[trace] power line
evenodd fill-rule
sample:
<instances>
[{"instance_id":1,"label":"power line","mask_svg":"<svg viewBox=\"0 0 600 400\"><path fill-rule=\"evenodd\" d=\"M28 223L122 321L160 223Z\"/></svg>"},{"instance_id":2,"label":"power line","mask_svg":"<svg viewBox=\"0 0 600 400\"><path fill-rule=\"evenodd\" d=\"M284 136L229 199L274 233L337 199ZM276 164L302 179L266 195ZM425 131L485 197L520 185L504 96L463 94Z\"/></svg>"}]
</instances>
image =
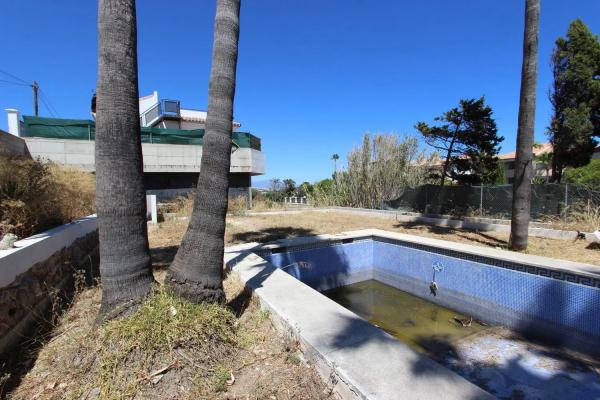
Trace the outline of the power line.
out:
<instances>
[{"instance_id":1,"label":"power line","mask_svg":"<svg viewBox=\"0 0 600 400\"><path fill-rule=\"evenodd\" d=\"M8 80L0 79L0 83L10 84L20 86L32 86L29 84L21 83Z\"/></svg>"},{"instance_id":2,"label":"power line","mask_svg":"<svg viewBox=\"0 0 600 400\"><path fill-rule=\"evenodd\" d=\"M45 97L40 96L40 99L42 103L45 107L48 112L52 117L57 118L58 116L48 104L45 99Z\"/></svg>"},{"instance_id":3,"label":"power line","mask_svg":"<svg viewBox=\"0 0 600 400\"><path fill-rule=\"evenodd\" d=\"M18 81L23 84L31 86L31 83L24 80L6 71L2 70L0 70L0 74L1 73L13 79Z\"/></svg>"},{"instance_id":4,"label":"power line","mask_svg":"<svg viewBox=\"0 0 600 400\"><path fill-rule=\"evenodd\" d=\"M13 80L0 79L0 83L16 85L21 86L27 86L33 88L34 92L34 105L36 116L37 114L37 100L36 98L39 91L39 98L51 116L56 118L60 118L59 113L50 100L48 96L39 86L36 81L30 83L23 79L17 76L6 71L0 69L0 73L12 79Z\"/></svg>"},{"instance_id":5,"label":"power line","mask_svg":"<svg viewBox=\"0 0 600 400\"><path fill-rule=\"evenodd\" d=\"M56 118L60 118L60 115L55 107L54 107L49 98L44 91L40 88L39 89L40 95L40 99L42 102L46 107L51 115L52 115Z\"/></svg>"}]
</instances>

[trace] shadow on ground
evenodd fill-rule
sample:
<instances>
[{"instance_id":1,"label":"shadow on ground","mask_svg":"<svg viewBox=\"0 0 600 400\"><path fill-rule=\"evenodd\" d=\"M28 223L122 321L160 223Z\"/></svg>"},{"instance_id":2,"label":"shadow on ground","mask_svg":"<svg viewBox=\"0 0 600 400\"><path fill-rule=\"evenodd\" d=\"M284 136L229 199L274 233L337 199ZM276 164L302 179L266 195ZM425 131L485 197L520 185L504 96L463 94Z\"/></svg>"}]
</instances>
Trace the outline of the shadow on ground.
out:
<instances>
[{"instance_id":1,"label":"shadow on ground","mask_svg":"<svg viewBox=\"0 0 600 400\"><path fill-rule=\"evenodd\" d=\"M600 250L600 243L596 242L593 242L586 246L586 249L593 250Z\"/></svg>"},{"instance_id":2,"label":"shadow on ground","mask_svg":"<svg viewBox=\"0 0 600 400\"><path fill-rule=\"evenodd\" d=\"M469 241L476 242L485 245L495 247L500 247L504 248L508 246L508 242L505 240L499 239L493 236L480 231L461 229L456 229L449 227L443 227L430 225L420 222L415 221L411 222L405 222L394 225L395 228L403 228L409 230L424 230L437 235L452 235L463 238Z\"/></svg>"},{"instance_id":3,"label":"shadow on ground","mask_svg":"<svg viewBox=\"0 0 600 400\"><path fill-rule=\"evenodd\" d=\"M288 227L265 228L257 231L251 231L236 233L232 235L232 242L237 243L254 242L265 243L282 239L288 239L296 237L311 236L317 233L311 229L300 228L298 227L286 226Z\"/></svg>"},{"instance_id":4,"label":"shadow on ground","mask_svg":"<svg viewBox=\"0 0 600 400\"><path fill-rule=\"evenodd\" d=\"M180 246L165 246L163 247L158 247L150 248L150 253L153 266L154 270L159 270L168 268L175 256L179 247Z\"/></svg>"}]
</instances>

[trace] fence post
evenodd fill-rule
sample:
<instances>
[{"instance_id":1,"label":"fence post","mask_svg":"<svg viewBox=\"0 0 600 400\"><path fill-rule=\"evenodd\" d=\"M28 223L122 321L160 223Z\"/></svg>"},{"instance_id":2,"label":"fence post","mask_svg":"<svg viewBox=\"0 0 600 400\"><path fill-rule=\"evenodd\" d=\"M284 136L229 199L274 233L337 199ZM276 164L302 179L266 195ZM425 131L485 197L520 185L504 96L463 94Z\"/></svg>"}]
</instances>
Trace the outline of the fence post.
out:
<instances>
[{"instance_id":1,"label":"fence post","mask_svg":"<svg viewBox=\"0 0 600 400\"><path fill-rule=\"evenodd\" d=\"M483 184L481 184L480 187L480 217L484 216L483 215Z\"/></svg>"},{"instance_id":2,"label":"fence post","mask_svg":"<svg viewBox=\"0 0 600 400\"><path fill-rule=\"evenodd\" d=\"M567 220L567 216L568 210L567 211L568 203L568 184L565 184L565 188L564 207L564 221L566 224Z\"/></svg>"}]
</instances>

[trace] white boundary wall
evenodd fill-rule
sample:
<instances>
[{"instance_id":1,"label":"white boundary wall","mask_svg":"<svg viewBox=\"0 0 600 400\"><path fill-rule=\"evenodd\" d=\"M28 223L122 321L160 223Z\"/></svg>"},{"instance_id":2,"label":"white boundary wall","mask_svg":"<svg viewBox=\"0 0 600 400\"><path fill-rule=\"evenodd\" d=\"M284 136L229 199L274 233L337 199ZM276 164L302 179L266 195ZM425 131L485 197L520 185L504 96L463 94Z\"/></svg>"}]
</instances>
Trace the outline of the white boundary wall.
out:
<instances>
[{"instance_id":1,"label":"white boundary wall","mask_svg":"<svg viewBox=\"0 0 600 400\"><path fill-rule=\"evenodd\" d=\"M18 241L14 244L15 248L7 250L0 250L0 288L10 285L15 279L19 275L27 271L36 263L46 260L55 253L70 245L76 240L96 230L97 228L97 219L96 215L91 215L75 221L24 239Z\"/></svg>"}]
</instances>

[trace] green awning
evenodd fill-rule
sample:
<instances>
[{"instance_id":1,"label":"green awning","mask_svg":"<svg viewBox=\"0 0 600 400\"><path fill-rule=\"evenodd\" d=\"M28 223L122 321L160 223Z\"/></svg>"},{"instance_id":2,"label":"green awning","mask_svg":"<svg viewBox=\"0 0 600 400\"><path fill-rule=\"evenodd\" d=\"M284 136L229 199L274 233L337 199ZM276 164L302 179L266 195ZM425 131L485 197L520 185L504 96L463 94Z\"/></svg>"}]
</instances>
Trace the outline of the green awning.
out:
<instances>
[{"instance_id":1,"label":"green awning","mask_svg":"<svg viewBox=\"0 0 600 400\"><path fill-rule=\"evenodd\" d=\"M64 119L28 116L23 116L24 126L20 136L29 137L39 137L59 139L84 140L95 140L95 121L91 120L86 120ZM143 127L141 130L141 143L169 144L198 145L203 145L204 129L189 130L173 129L167 129L151 127ZM250 148L261 151L261 139L248 132L232 132L232 141L235 146L242 148Z\"/></svg>"}]
</instances>

